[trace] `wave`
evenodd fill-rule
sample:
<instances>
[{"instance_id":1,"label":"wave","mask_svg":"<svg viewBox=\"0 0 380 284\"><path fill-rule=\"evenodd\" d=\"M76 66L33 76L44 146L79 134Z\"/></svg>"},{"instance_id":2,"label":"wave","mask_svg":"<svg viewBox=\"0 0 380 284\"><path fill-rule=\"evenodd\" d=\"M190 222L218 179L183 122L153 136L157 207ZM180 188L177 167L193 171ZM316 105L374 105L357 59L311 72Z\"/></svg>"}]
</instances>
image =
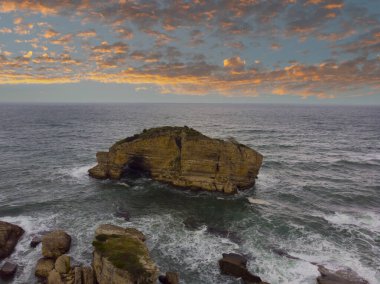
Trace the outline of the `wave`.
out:
<instances>
[{"instance_id":1,"label":"wave","mask_svg":"<svg viewBox=\"0 0 380 284\"><path fill-rule=\"evenodd\" d=\"M353 226L368 230L372 232L376 232L380 233L380 215L373 212L357 212L347 213L335 212L334 214L324 215L320 216L330 223L335 225L352 227Z\"/></svg>"}]
</instances>

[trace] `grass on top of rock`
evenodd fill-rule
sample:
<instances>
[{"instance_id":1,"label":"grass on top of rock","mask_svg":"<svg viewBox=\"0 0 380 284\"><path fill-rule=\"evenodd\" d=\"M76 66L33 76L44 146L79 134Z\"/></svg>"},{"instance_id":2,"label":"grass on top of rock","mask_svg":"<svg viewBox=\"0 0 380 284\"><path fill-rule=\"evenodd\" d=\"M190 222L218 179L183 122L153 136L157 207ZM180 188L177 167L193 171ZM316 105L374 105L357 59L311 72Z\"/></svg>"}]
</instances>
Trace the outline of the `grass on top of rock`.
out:
<instances>
[{"instance_id":1,"label":"grass on top of rock","mask_svg":"<svg viewBox=\"0 0 380 284\"><path fill-rule=\"evenodd\" d=\"M143 257L146 253L143 243L137 239L131 237L115 235L109 235L101 234L96 236L96 240L92 241L96 251L100 253L102 256L107 258L115 267L128 271L134 278L138 278L145 275L146 271L140 261L140 257Z\"/></svg>"},{"instance_id":2,"label":"grass on top of rock","mask_svg":"<svg viewBox=\"0 0 380 284\"><path fill-rule=\"evenodd\" d=\"M134 135L121 140L115 143L113 146L116 146L126 142L130 142L135 140L139 138L153 138L164 134L179 135L180 135L181 132L185 132L188 136L204 136L203 134L192 128L186 126L182 127L168 126L162 126L164 127L159 127L147 129L144 129L141 133L137 134Z\"/></svg>"}]
</instances>

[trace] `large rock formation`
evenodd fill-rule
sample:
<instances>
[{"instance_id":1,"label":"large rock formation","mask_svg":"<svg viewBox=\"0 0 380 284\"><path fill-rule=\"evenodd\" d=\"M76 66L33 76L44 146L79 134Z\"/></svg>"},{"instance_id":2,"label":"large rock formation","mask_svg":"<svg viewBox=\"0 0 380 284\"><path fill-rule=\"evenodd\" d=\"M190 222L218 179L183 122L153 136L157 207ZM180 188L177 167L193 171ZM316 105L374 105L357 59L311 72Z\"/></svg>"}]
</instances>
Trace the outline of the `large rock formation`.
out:
<instances>
[{"instance_id":1,"label":"large rock formation","mask_svg":"<svg viewBox=\"0 0 380 284\"><path fill-rule=\"evenodd\" d=\"M0 260L9 256L13 251L21 236L23 235L24 231L22 228L16 225L6 222L0 221Z\"/></svg>"},{"instance_id":2,"label":"large rock formation","mask_svg":"<svg viewBox=\"0 0 380 284\"><path fill-rule=\"evenodd\" d=\"M153 128L115 143L107 152L97 152L98 165L88 171L91 177L102 179L119 179L128 174L144 173L156 180L169 183L175 186L200 189L230 193L234 193L239 189L245 189L253 186L264 156L254 150L233 140L227 141L210 138L193 129L186 127L167 127Z\"/></svg>"},{"instance_id":3,"label":"large rock formation","mask_svg":"<svg viewBox=\"0 0 380 284\"><path fill-rule=\"evenodd\" d=\"M134 229L126 229L112 225L101 225L96 231L96 235L93 244L95 248L93 256L93 267L98 284L111 284L156 283L158 278L158 270L155 264L150 258L148 250L143 241L145 238L142 233Z\"/></svg>"}]
</instances>

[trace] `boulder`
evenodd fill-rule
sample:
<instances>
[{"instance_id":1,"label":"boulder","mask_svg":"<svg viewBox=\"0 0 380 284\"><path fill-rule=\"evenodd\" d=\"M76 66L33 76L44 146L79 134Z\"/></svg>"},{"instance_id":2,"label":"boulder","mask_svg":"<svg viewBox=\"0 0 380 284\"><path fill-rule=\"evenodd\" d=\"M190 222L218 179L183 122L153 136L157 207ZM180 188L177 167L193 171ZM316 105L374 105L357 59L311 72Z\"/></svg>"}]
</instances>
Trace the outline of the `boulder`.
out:
<instances>
[{"instance_id":1,"label":"boulder","mask_svg":"<svg viewBox=\"0 0 380 284\"><path fill-rule=\"evenodd\" d=\"M124 210L117 210L119 211L115 212L114 216L119 218L123 218L126 221L130 221L130 213L128 211Z\"/></svg>"},{"instance_id":2,"label":"boulder","mask_svg":"<svg viewBox=\"0 0 380 284\"><path fill-rule=\"evenodd\" d=\"M176 272L166 272L166 273L165 277L164 275L159 276L159 279L160 283L165 284L179 284L179 274Z\"/></svg>"},{"instance_id":3,"label":"boulder","mask_svg":"<svg viewBox=\"0 0 380 284\"><path fill-rule=\"evenodd\" d=\"M42 241L42 237L40 236L34 236L31 241L30 244L31 247L34 248L38 246L38 243L39 245Z\"/></svg>"},{"instance_id":4,"label":"boulder","mask_svg":"<svg viewBox=\"0 0 380 284\"><path fill-rule=\"evenodd\" d=\"M23 235L24 231L22 228L16 225L6 222L0 221L0 260L1 260L9 256L13 251L21 236Z\"/></svg>"},{"instance_id":5,"label":"boulder","mask_svg":"<svg viewBox=\"0 0 380 284\"><path fill-rule=\"evenodd\" d=\"M117 142L106 152L98 152L96 156L98 164L89 170L89 176L100 179L119 179L125 176L133 176L146 175L156 180L174 185L179 187L229 193L236 193L238 189L246 189L253 186L262 163L263 156L254 150L233 140L227 141L210 138L193 129L186 127L162 127L145 130L141 133Z\"/></svg>"},{"instance_id":6,"label":"boulder","mask_svg":"<svg viewBox=\"0 0 380 284\"><path fill-rule=\"evenodd\" d=\"M123 228L112 225L101 225L96 231L96 236L93 245L95 249L93 255L93 268L95 273L96 279L99 284L118 284L141 283L156 283L158 276L158 270L155 264L151 259L147 247L141 239L142 233L136 230L127 230Z\"/></svg>"},{"instance_id":7,"label":"boulder","mask_svg":"<svg viewBox=\"0 0 380 284\"><path fill-rule=\"evenodd\" d=\"M4 280L7 280L13 277L17 270L18 266L19 265L9 262L5 262L1 268L0 271L0 278Z\"/></svg>"},{"instance_id":8,"label":"boulder","mask_svg":"<svg viewBox=\"0 0 380 284\"><path fill-rule=\"evenodd\" d=\"M261 284L265 282L262 282L261 278L249 272L247 268L247 259L243 256L233 253L229 253L231 254L223 254L223 258L219 260L219 266L222 274L228 275L243 279L244 283L254 283Z\"/></svg>"},{"instance_id":9,"label":"boulder","mask_svg":"<svg viewBox=\"0 0 380 284\"><path fill-rule=\"evenodd\" d=\"M44 257L50 258L54 258L54 259L64 254L69 251L71 243L71 237L67 233L62 230L55 230L43 236L42 241L42 253Z\"/></svg>"},{"instance_id":10,"label":"boulder","mask_svg":"<svg viewBox=\"0 0 380 284\"><path fill-rule=\"evenodd\" d=\"M366 280L360 277L357 273L350 269L349 268L336 271L333 271L328 269L321 265L320 266L319 264L318 269L321 275L317 279L317 283L320 284L368 284L370 283Z\"/></svg>"},{"instance_id":11,"label":"boulder","mask_svg":"<svg viewBox=\"0 0 380 284\"><path fill-rule=\"evenodd\" d=\"M70 257L66 255L62 255L58 257L55 262L55 270L60 274L65 274L69 273L71 268L70 265Z\"/></svg>"},{"instance_id":12,"label":"boulder","mask_svg":"<svg viewBox=\"0 0 380 284\"><path fill-rule=\"evenodd\" d=\"M35 276L44 278L48 277L49 273L54 269L55 263L53 259L47 258L42 258L37 261L35 272Z\"/></svg>"}]
</instances>

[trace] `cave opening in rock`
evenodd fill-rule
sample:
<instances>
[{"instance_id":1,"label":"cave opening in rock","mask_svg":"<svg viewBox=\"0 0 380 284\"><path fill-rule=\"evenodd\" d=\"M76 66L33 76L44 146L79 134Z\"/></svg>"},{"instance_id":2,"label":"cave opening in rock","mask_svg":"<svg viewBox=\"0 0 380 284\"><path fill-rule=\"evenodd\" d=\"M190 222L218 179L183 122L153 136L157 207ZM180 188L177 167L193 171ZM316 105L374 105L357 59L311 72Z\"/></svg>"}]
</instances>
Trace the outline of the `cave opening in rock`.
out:
<instances>
[{"instance_id":1,"label":"cave opening in rock","mask_svg":"<svg viewBox=\"0 0 380 284\"><path fill-rule=\"evenodd\" d=\"M122 175L122 177L135 179L143 177L150 177L151 173L147 164L143 156L133 156L124 167Z\"/></svg>"}]
</instances>

